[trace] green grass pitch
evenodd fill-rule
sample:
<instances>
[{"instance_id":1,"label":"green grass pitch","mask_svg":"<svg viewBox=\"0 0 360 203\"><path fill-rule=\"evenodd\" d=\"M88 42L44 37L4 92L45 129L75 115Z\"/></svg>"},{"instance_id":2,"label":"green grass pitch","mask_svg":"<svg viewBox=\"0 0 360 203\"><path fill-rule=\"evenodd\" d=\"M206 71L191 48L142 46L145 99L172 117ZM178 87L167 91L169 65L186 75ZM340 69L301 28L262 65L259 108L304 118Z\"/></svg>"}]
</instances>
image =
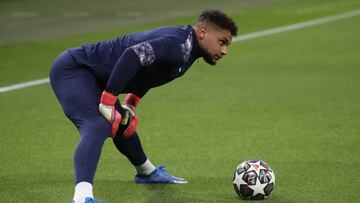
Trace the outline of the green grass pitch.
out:
<instances>
[{"instance_id":1,"label":"green grass pitch","mask_svg":"<svg viewBox=\"0 0 360 203\"><path fill-rule=\"evenodd\" d=\"M210 68L201 60L195 63L185 76L165 86L152 90L143 99L138 109L139 119L139 131L144 149L154 164L164 164L172 174L188 179L188 185L138 185L133 182L134 169L125 158L118 153L110 139L105 142L95 179L94 190L95 197L106 202L242 202L232 189L232 177L235 167L241 162L248 159L262 159L275 170L276 184L273 193L267 202L359 202L360 132L360 16L356 16L307 28L232 43L227 56L214 68ZM65 117L49 85L45 84L0 94L0 202L71 202L74 186L72 159L79 136L75 128ZM140 21L133 25L125 24L111 30L86 32L77 35L72 32L59 36L25 39L20 34L10 41L0 40L0 87L22 82L47 77L51 63L62 50L88 42L93 42L114 37L121 34L167 25L192 24L196 21L196 14L191 13L161 21L161 16L145 22ZM236 20L240 29L239 35L360 9L360 0L290 0L265 2L258 0L238 8L225 1L223 6ZM12 6L10 1L0 1L1 15ZM1 20L0 25L13 30L17 24ZM202 9L200 0L193 11ZM41 15L51 15L49 13L39 11ZM33 17L29 22L37 26ZM62 26L67 26L69 22L63 22ZM214 7L216 1L210 1Z\"/></svg>"}]
</instances>

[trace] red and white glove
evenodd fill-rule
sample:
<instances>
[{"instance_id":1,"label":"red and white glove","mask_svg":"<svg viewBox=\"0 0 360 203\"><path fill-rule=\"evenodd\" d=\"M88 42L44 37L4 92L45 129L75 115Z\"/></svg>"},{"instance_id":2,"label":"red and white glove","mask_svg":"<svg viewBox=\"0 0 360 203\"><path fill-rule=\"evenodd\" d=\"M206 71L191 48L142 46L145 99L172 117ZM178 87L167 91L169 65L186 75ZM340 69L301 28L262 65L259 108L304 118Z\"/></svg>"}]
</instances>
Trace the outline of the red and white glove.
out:
<instances>
[{"instance_id":1,"label":"red and white glove","mask_svg":"<svg viewBox=\"0 0 360 203\"><path fill-rule=\"evenodd\" d=\"M111 132L110 136L114 138L119 127L120 121L121 123L122 118L121 114L115 109L115 104L117 100L117 96L115 96L108 92L104 91L103 90L102 95L100 100L99 109L100 113L108 120L111 126Z\"/></svg>"},{"instance_id":2,"label":"red and white glove","mask_svg":"<svg viewBox=\"0 0 360 203\"><path fill-rule=\"evenodd\" d=\"M122 106L122 107L125 111L123 117L121 121L121 125L127 125L127 127L124 131L123 136L126 138L128 138L132 136L136 131L137 126L138 122L138 118L136 114L135 109L139 103L140 102L140 98L134 94L130 93L126 95L126 97Z\"/></svg>"}]
</instances>

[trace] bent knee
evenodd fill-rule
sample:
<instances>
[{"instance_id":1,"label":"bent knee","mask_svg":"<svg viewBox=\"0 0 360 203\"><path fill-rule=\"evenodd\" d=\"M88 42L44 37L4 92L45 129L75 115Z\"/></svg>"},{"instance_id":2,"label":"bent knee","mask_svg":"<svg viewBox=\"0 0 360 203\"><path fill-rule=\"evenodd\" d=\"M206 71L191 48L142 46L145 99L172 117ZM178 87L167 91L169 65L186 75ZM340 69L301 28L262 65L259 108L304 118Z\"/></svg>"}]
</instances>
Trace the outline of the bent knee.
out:
<instances>
[{"instance_id":1,"label":"bent knee","mask_svg":"<svg viewBox=\"0 0 360 203\"><path fill-rule=\"evenodd\" d=\"M111 127L109 123L104 117L100 116L98 116L98 117L90 119L84 122L83 125L81 125L79 129L81 136L91 136L91 135L103 138L107 139L106 138L109 136L111 131Z\"/></svg>"}]
</instances>

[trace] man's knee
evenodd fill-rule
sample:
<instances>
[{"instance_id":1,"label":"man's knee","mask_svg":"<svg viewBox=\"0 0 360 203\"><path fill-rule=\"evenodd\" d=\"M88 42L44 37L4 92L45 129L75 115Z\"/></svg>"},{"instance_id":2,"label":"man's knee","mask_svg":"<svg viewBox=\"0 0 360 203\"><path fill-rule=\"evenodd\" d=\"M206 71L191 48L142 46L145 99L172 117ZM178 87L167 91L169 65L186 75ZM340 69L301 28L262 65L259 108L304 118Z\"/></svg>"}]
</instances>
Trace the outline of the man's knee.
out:
<instances>
[{"instance_id":1,"label":"man's knee","mask_svg":"<svg viewBox=\"0 0 360 203\"><path fill-rule=\"evenodd\" d=\"M96 117L88 120L83 123L84 124L80 126L80 135L88 137L89 136L95 136L95 138L105 139L110 135L111 127L108 121L103 117L99 115L99 116Z\"/></svg>"}]
</instances>

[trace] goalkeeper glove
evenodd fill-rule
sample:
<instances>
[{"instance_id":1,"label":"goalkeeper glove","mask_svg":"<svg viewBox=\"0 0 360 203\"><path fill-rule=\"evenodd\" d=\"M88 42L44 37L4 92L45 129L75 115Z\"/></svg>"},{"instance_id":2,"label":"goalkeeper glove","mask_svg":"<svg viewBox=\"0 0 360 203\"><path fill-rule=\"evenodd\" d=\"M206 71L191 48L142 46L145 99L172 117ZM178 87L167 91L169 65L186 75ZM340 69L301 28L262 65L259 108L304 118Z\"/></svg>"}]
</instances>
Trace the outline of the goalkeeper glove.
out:
<instances>
[{"instance_id":1,"label":"goalkeeper glove","mask_svg":"<svg viewBox=\"0 0 360 203\"><path fill-rule=\"evenodd\" d=\"M136 131L137 126L138 122L138 118L135 112L135 108L136 108L140 101L140 98L134 94L130 93L126 95L126 97L122 106L123 109L125 110L124 115L121 121L122 126L123 125L127 125L127 127L124 131L123 136L126 138L128 138L132 136Z\"/></svg>"},{"instance_id":2,"label":"goalkeeper glove","mask_svg":"<svg viewBox=\"0 0 360 203\"><path fill-rule=\"evenodd\" d=\"M115 96L108 92L104 91L103 90L101 97L99 106L99 110L102 115L107 119L111 126L111 132L110 136L114 138L118 129L120 122L122 119L122 117L118 111L116 111L115 106L115 104L117 100L117 96Z\"/></svg>"}]
</instances>

